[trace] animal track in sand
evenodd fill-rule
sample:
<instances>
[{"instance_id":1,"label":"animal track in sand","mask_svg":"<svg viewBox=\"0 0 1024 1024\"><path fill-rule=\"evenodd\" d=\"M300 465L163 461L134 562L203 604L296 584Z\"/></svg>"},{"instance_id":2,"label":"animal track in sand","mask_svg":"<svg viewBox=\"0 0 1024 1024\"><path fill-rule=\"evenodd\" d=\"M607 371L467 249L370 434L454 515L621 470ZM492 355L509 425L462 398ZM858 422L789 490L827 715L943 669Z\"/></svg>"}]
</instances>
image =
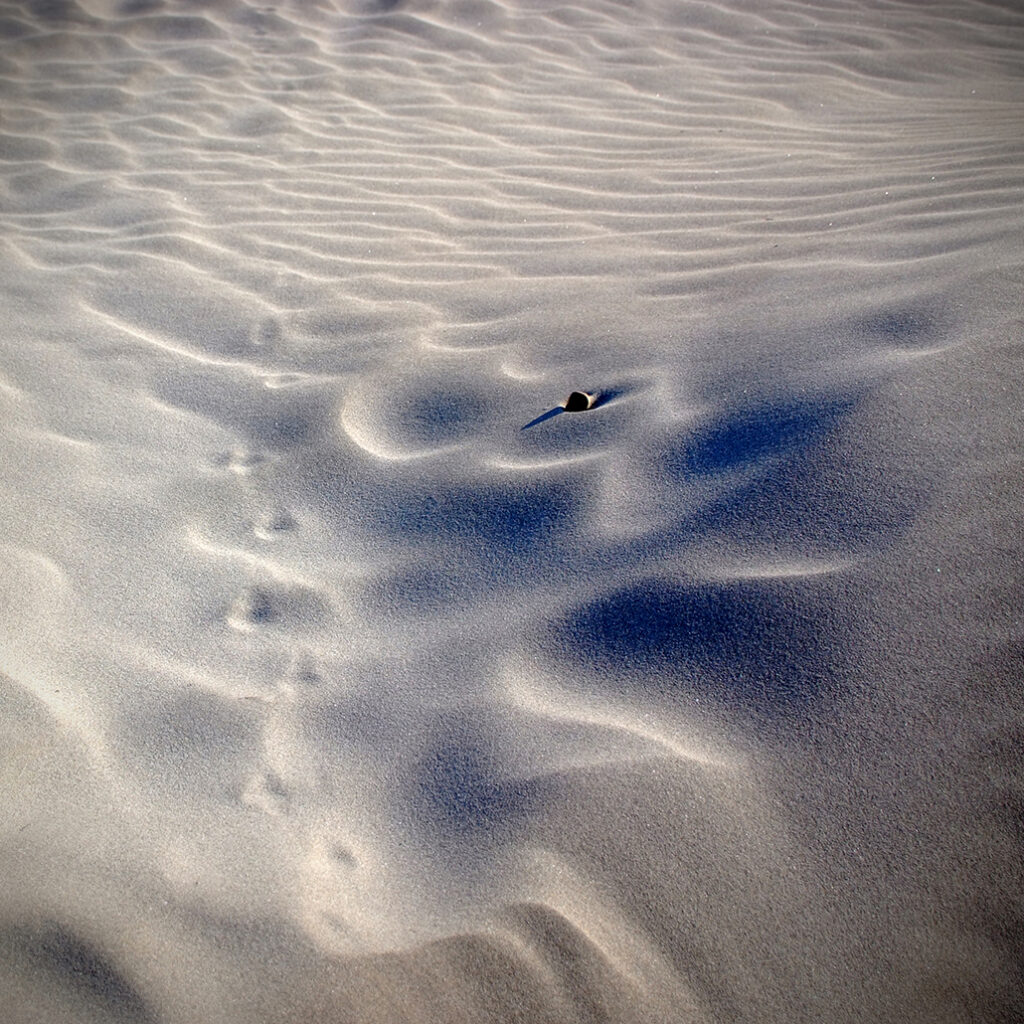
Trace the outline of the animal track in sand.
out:
<instances>
[{"instance_id":1,"label":"animal track in sand","mask_svg":"<svg viewBox=\"0 0 1024 1024\"><path fill-rule=\"evenodd\" d=\"M253 526L253 534L261 540L274 541L289 533L294 532L298 527L298 522L291 514L285 511L278 511L263 518Z\"/></svg>"},{"instance_id":2,"label":"animal track in sand","mask_svg":"<svg viewBox=\"0 0 1024 1024\"><path fill-rule=\"evenodd\" d=\"M289 795L285 786L281 779L274 774L268 772L258 774L252 778L242 793L241 798L243 804L269 814L280 815L287 813L290 802Z\"/></svg>"},{"instance_id":3,"label":"animal track in sand","mask_svg":"<svg viewBox=\"0 0 1024 1024\"><path fill-rule=\"evenodd\" d=\"M256 625L264 625L276 621L281 617L273 596L269 592L257 587L247 589L235 599L231 607L228 617L228 623L237 629L244 630Z\"/></svg>"},{"instance_id":4,"label":"animal track in sand","mask_svg":"<svg viewBox=\"0 0 1024 1024\"><path fill-rule=\"evenodd\" d=\"M280 321L277 317L270 316L263 319L254 324L250 337L253 346L263 349L274 349L281 343L283 332Z\"/></svg>"},{"instance_id":5,"label":"animal track in sand","mask_svg":"<svg viewBox=\"0 0 1024 1024\"><path fill-rule=\"evenodd\" d=\"M359 867L359 861L355 854L352 850L345 846L338 844L333 847L331 852L336 862L343 867L353 869Z\"/></svg>"},{"instance_id":6,"label":"animal track in sand","mask_svg":"<svg viewBox=\"0 0 1024 1024\"><path fill-rule=\"evenodd\" d=\"M311 588L300 585L290 587L278 585L249 585L239 593L226 611L225 620L235 630L245 632L270 626L287 621L292 628L297 629L305 627L317 628L327 622L330 616L330 608L325 597Z\"/></svg>"},{"instance_id":7,"label":"animal track in sand","mask_svg":"<svg viewBox=\"0 0 1024 1024\"><path fill-rule=\"evenodd\" d=\"M297 656L288 670L288 680L302 686L315 687L322 685L324 681L324 675L313 658L306 656Z\"/></svg>"},{"instance_id":8,"label":"animal track in sand","mask_svg":"<svg viewBox=\"0 0 1024 1024\"><path fill-rule=\"evenodd\" d=\"M249 451L236 448L228 451L219 453L211 458L209 464L216 469L227 471L239 476L247 476L259 469L270 461L270 456L264 453Z\"/></svg>"}]
</instances>

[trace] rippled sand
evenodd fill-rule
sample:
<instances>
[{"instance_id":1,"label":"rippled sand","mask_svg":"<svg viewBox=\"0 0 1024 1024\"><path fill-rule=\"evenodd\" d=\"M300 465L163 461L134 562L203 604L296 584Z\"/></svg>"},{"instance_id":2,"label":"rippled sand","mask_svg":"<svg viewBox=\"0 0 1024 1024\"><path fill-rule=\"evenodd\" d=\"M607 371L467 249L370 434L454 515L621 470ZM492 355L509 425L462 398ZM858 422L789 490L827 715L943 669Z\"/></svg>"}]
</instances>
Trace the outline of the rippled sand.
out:
<instances>
[{"instance_id":1,"label":"rippled sand","mask_svg":"<svg viewBox=\"0 0 1024 1024\"><path fill-rule=\"evenodd\" d=\"M1010 2L537 2L358 0L279 4L55 0L0 8L0 793L0 1018L26 1022L376 1022L1010 1022L1023 1012L1022 373L1024 18ZM559 409L574 388L597 395L586 413Z\"/></svg>"}]
</instances>

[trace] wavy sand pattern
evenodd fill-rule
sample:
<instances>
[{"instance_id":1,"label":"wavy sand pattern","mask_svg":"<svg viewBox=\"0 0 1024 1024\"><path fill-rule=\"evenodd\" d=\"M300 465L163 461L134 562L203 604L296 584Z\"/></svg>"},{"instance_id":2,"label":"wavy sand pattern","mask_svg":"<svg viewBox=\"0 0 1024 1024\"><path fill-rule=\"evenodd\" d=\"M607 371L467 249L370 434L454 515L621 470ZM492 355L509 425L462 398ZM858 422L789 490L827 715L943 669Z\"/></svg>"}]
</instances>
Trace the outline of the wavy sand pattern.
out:
<instances>
[{"instance_id":1,"label":"wavy sand pattern","mask_svg":"<svg viewBox=\"0 0 1024 1024\"><path fill-rule=\"evenodd\" d=\"M21 1022L971 1022L1017 1020L1022 999L1021 406L1023 16L1008 1L886 2L351 0L317 3L24 0L0 11L0 309L0 713L4 816L0 828L0 994L4 1021ZM556 405L576 387L598 394L593 410L562 415Z\"/></svg>"}]
</instances>

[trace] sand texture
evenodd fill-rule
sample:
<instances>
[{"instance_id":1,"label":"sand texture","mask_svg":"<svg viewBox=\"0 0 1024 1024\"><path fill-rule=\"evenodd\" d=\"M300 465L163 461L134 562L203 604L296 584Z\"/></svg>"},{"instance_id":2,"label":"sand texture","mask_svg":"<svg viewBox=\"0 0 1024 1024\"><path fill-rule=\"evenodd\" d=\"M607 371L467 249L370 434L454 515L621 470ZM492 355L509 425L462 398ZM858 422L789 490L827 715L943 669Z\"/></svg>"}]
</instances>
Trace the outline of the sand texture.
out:
<instances>
[{"instance_id":1,"label":"sand texture","mask_svg":"<svg viewBox=\"0 0 1024 1024\"><path fill-rule=\"evenodd\" d=\"M715 0L293 0L9 0L0 6L0 1016L1 1024L1007 1024L1024 1019L1024 473L1024 12L1011 0ZM595 396L591 409L561 410L574 389Z\"/></svg>"}]
</instances>

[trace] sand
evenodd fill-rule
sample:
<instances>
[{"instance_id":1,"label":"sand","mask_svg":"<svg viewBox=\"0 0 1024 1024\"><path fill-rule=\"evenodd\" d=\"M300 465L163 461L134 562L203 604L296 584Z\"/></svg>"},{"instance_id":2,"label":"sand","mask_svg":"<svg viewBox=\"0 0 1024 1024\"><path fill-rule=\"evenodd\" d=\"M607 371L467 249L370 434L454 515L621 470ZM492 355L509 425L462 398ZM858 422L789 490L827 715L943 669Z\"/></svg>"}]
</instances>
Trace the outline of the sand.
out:
<instances>
[{"instance_id":1,"label":"sand","mask_svg":"<svg viewBox=\"0 0 1024 1024\"><path fill-rule=\"evenodd\" d=\"M1024 17L1010 1L884 2L361 0L276 4L62 0L2 5L0 66L0 1020L13 1023L496 1022L1011 1022L1024 1013L1021 398L1024 261ZM561 411L574 389L596 395L592 409Z\"/></svg>"}]
</instances>

